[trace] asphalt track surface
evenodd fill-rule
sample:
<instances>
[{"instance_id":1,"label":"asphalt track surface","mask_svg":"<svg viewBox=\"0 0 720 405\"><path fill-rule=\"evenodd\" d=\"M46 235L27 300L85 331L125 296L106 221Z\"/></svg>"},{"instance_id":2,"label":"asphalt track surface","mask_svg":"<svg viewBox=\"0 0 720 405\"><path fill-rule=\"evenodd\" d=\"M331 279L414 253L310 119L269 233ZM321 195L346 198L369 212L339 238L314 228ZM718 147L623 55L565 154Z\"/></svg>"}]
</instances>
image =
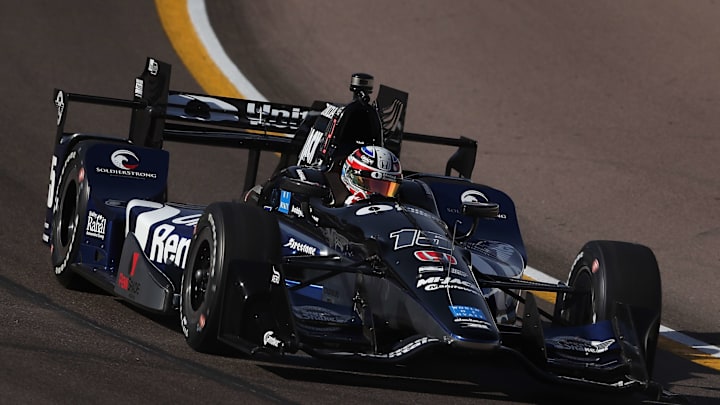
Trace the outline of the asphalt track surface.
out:
<instances>
[{"instance_id":1,"label":"asphalt track surface","mask_svg":"<svg viewBox=\"0 0 720 405\"><path fill-rule=\"evenodd\" d=\"M720 60L720 5L700 1L566 2L411 2L348 4L296 1L210 4L207 12L218 36L231 58L267 99L304 104L317 99L345 101L350 72L370 72L378 81L410 92L407 130L431 134L473 137L481 143L473 179L502 189L515 198L531 265L563 280L576 252L587 239L614 239L645 243L656 252L663 276L663 324L717 346L720 342L716 269L720 268L720 164L715 158L720 150L720 82L716 76ZM52 88L126 98L147 55L173 63L173 88L201 92L205 90L183 65L162 27L154 3L62 2L25 1L0 14L0 37L4 56L0 71L3 81L0 146L0 210L3 222L0 246L0 403L294 402L301 403L425 403L605 401L618 399L559 389L533 379L511 359L488 359L468 364L449 359L433 359L406 367L359 367L302 357L239 359L194 353L184 342L175 319L151 317L89 287L81 291L64 290L54 279L41 237L56 112L51 100ZM243 152L172 145L170 197L174 200L200 203L237 198L242 177ZM670 402L711 403L720 399L720 376L716 368L701 366L688 355L662 349L656 362L655 377L667 390L684 395ZM129 114L92 110L73 119L79 130L124 134ZM444 166L440 151L408 145L401 157L406 168L438 170Z\"/></svg>"}]
</instances>

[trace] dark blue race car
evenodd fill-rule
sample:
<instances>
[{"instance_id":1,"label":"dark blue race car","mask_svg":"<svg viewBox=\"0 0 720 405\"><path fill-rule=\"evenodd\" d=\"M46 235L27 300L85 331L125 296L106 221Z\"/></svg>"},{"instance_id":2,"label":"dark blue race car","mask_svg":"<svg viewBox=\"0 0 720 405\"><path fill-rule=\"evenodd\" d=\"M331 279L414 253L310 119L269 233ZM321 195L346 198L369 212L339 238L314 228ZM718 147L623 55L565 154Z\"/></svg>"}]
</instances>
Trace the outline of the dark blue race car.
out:
<instances>
[{"instance_id":1,"label":"dark blue race car","mask_svg":"<svg viewBox=\"0 0 720 405\"><path fill-rule=\"evenodd\" d=\"M57 134L51 168L44 239L50 246L55 277L69 287L79 276L147 311L179 314L187 343L196 350L210 352L229 347L248 353L265 352L292 353L300 350L318 357L398 362L421 352L489 353L505 351L520 355L536 371L552 380L613 389L642 389L650 385L660 322L661 288L656 258L647 246L613 241L590 241L581 249L571 269L567 284L546 284L522 278L527 260L513 201L500 190L470 181L477 149L476 141L403 132L408 94L382 85L372 102L373 80L368 74L354 74L351 81L352 100L346 104L319 102L303 106L201 95L169 90L170 65L151 58L134 84L134 99L126 100L55 91ZM167 201L168 154L162 143L172 141L248 149L243 202L218 202L202 207ZM339 180L343 159L362 145L383 146L399 157L404 141L445 145L458 149L448 160L444 175L406 170L396 196L373 195L352 205L340 204L348 191ZM128 139L64 131L68 108L80 102L132 109ZM277 151L278 165L267 182L256 183L261 151ZM539 308L532 291L554 292L557 296L554 311Z\"/></svg>"}]
</instances>

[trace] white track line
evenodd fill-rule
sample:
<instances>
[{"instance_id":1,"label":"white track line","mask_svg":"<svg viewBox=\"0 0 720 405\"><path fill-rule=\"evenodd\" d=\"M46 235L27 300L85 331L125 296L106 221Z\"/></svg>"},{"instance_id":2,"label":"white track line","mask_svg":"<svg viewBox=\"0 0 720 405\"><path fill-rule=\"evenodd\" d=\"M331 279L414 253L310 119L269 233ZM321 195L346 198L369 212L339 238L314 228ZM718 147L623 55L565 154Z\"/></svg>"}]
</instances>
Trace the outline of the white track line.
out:
<instances>
[{"instance_id":1,"label":"white track line","mask_svg":"<svg viewBox=\"0 0 720 405\"><path fill-rule=\"evenodd\" d=\"M210 56L239 92L249 99L260 101L268 101L248 80L228 57L213 30L207 14L204 0L188 0L187 3L189 15L197 33ZM720 348L696 339L676 331L661 324L660 329L661 336L694 349L715 358L720 358ZM556 284L560 281L528 265L525 270L526 275L538 281Z\"/></svg>"},{"instance_id":2,"label":"white track line","mask_svg":"<svg viewBox=\"0 0 720 405\"><path fill-rule=\"evenodd\" d=\"M199 38L211 58L234 86L245 98L258 101L268 101L252 84L240 71L227 55L214 32L212 28L208 17L204 0L187 0L187 10L192 23Z\"/></svg>"},{"instance_id":3,"label":"white track line","mask_svg":"<svg viewBox=\"0 0 720 405\"><path fill-rule=\"evenodd\" d=\"M676 331L673 329L663 325L660 325L660 332L661 336L673 341L684 345L715 358L720 358L720 349L716 346L703 342L699 340ZM527 265L524 274L527 276L538 281L556 284L561 281Z\"/></svg>"}]
</instances>

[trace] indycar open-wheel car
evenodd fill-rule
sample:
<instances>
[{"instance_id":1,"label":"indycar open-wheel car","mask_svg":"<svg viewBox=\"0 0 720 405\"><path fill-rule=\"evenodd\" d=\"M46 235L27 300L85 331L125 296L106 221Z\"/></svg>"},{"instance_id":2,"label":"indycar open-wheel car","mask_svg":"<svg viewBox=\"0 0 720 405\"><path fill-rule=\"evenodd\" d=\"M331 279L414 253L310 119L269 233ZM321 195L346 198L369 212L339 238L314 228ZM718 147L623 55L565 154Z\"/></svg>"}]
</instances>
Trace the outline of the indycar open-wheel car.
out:
<instances>
[{"instance_id":1,"label":"indycar open-wheel car","mask_svg":"<svg viewBox=\"0 0 720 405\"><path fill-rule=\"evenodd\" d=\"M373 101L373 76L355 73L351 79L352 99L347 103L317 102L307 106L228 98L170 90L170 65L150 58L132 86L134 97L128 100L55 91L54 98L58 114L43 240L51 246L53 271L62 284L69 285L74 277L84 278L145 311L178 315L188 345L202 352L293 353L300 350L317 357L399 363L419 353L440 350L479 354L505 351L523 358L535 372L553 381L614 390L635 390L650 387L661 314L661 286L657 262L650 248L625 242L591 241L583 247L571 267L567 283L553 284L523 279L528 260L512 198L496 188L471 181L478 142L465 137L450 138L404 131L408 93L382 85ZM168 152L162 148L167 141L248 149L244 185L237 185L239 202L215 202L204 207L168 201ZM440 174L410 169L414 162L403 161L404 174L396 196L375 195L351 205L343 204L349 192L340 180L342 160L361 146L382 146L400 158L406 141L457 148ZM64 127L69 109L80 102L132 110L128 138L69 131ZM267 180L256 179L262 152L270 151L276 166ZM555 310L538 305L534 291L556 293Z\"/></svg>"}]
</instances>

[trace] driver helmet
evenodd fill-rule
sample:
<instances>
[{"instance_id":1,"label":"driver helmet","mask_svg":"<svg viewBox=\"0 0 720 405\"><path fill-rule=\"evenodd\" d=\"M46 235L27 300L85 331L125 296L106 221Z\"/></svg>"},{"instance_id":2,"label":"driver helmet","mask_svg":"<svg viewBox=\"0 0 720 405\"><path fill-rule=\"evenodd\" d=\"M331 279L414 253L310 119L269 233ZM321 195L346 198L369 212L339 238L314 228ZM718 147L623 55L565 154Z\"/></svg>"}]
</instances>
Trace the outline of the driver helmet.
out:
<instances>
[{"instance_id":1,"label":"driver helmet","mask_svg":"<svg viewBox=\"0 0 720 405\"><path fill-rule=\"evenodd\" d=\"M399 160L390 150L379 146L363 146L351 153L344 162L341 173L341 179L353 197L361 199L366 198L373 194L378 194L388 197L393 197L397 194L402 178L402 172Z\"/></svg>"}]
</instances>

